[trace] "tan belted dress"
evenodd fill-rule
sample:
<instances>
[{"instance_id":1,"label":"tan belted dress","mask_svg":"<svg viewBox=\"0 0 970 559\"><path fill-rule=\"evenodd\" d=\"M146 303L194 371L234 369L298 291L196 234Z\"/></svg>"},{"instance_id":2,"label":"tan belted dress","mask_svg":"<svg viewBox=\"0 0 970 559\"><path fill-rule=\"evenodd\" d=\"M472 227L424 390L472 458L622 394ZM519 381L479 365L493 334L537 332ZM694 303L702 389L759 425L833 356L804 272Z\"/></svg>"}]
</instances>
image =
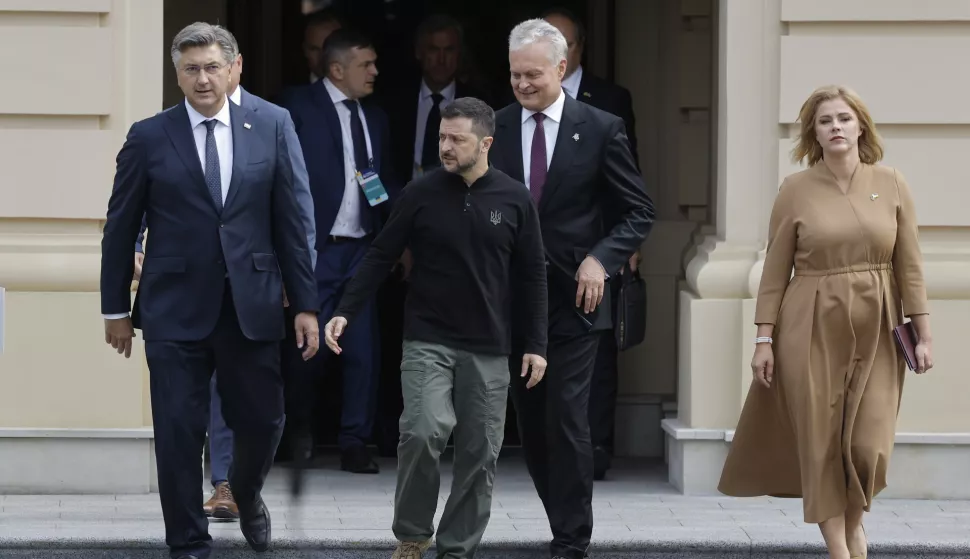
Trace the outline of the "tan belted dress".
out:
<instances>
[{"instance_id":1,"label":"tan belted dress","mask_svg":"<svg viewBox=\"0 0 970 559\"><path fill-rule=\"evenodd\" d=\"M905 316L928 313L915 211L908 184L893 168L859 164L844 194L824 162L785 178L772 210L767 251L756 307L755 323L773 323L775 367L772 388L751 384L718 488L724 495L804 497L804 521L815 524L841 514L851 505L869 510L873 499L885 486L906 366L891 333Z\"/></svg>"}]
</instances>

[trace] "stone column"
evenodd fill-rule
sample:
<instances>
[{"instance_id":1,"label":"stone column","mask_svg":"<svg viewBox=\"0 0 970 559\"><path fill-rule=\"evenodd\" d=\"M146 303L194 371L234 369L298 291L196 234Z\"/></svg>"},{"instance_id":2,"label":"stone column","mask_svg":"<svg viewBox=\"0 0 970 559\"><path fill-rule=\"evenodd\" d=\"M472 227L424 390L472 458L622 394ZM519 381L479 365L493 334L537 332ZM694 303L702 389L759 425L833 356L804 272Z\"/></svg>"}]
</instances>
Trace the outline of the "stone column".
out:
<instances>
[{"instance_id":1,"label":"stone column","mask_svg":"<svg viewBox=\"0 0 970 559\"><path fill-rule=\"evenodd\" d=\"M715 488L726 451L725 429L733 428L740 410L736 389L744 372L743 361L751 357L741 340L755 327L742 321L742 301L750 297L749 276L765 240L767 218L777 185L778 93L780 18L777 2L719 2L717 37L718 74L716 140L715 216L713 226L699 229L696 248L687 256L685 281L679 297L678 417L664 420L671 482L685 493L711 493Z\"/></svg>"},{"instance_id":2,"label":"stone column","mask_svg":"<svg viewBox=\"0 0 970 559\"><path fill-rule=\"evenodd\" d=\"M101 230L114 173L114 160L131 123L161 110L161 72L159 52L163 17L162 0L33 0L29 2L0 0L0 51L0 73L17 86L0 88L0 284L7 288L6 349L0 360L0 492L106 492L145 491L151 487L151 436L142 345L137 342L131 360L126 360L104 343L99 290Z\"/></svg>"}]
</instances>

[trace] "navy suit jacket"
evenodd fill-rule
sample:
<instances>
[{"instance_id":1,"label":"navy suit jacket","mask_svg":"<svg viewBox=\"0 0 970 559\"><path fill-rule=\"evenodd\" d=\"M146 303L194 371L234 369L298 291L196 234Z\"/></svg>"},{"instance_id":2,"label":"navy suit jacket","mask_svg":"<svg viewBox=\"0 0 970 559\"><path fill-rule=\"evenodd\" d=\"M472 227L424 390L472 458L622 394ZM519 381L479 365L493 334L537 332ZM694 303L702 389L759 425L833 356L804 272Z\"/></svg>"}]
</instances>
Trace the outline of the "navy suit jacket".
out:
<instances>
[{"instance_id":1,"label":"navy suit jacket","mask_svg":"<svg viewBox=\"0 0 970 559\"><path fill-rule=\"evenodd\" d=\"M317 250L322 248L333 226L345 192L344 146L341 127L336 108L323 81L319 80L313 84L289 89L281 94L279 104L290 112L304 155L311 191L315 206L315 221L318 233L317 240ZM369 212L374 234L378 232L383 222L389 215L391 205L396 199L401 187L392 165L388 119L386 113L369 98L361 101L372 146L373 166L378 173L390 199L374 207L369 206L360 188L361 212Z\"/></svg>"},{"instance_id":2,"label":"navy suit jacket","mask_svg":"<svg viewBox=\"0 0 970 559\"><path fill-rule=\"evenodd\" d=\"M263 112L283 127L293 176L294 192L296 196L302 221L306 234L312 266L316 266L316 233L313 200L310 190L302 149L291 118L288 111L249 92L240 86L240 105L245 108L255 113ZM147 227L147 221L143 219L142 226L135 247L136 252L143 252L143 241L144 233Z\"/></svg>"},{"instance_id":3,"label":"navy suit jacket","mask_svg":"<svg viewBox=\"0 0 970 559\"><path fill-rule=\"evenodd\" d=\"M221 214L207 190L185 102L133 125L117 158L117 168L102 241L101 298L103 315L128 313L133 269L132 249L143 217L154 234L152 248L146 256L132 314L134 327L142 329L145 341L199 341L211 334L219 319L227 276L242 333L255 341L277 341L284 338L283 286L293 311L317 312L317 291L293 185L292 173L283 127L264 110L258 114L229 102L233 147L232 179Z\"/></svg>"}]
</instances>

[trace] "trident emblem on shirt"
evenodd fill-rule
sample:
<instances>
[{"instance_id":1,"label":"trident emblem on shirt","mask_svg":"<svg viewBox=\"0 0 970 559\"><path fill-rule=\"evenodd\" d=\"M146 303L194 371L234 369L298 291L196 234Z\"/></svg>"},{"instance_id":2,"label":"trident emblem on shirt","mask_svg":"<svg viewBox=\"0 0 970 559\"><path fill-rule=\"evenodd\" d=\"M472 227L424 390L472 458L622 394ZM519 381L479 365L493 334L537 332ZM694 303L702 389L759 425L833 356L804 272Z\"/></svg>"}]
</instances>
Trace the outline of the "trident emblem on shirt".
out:
<instances>
[{"instance_id":1,"label":"trident emblem on shirt","mask_svg":"<svg viewBox=\"0 0 970 559\"><path fill-rule=\"evenodd\" d=\"M490 220L493 225L497 225L501 223L502 219L502 212L495 210L490 211Z\"/></svg>"}]
</instances>

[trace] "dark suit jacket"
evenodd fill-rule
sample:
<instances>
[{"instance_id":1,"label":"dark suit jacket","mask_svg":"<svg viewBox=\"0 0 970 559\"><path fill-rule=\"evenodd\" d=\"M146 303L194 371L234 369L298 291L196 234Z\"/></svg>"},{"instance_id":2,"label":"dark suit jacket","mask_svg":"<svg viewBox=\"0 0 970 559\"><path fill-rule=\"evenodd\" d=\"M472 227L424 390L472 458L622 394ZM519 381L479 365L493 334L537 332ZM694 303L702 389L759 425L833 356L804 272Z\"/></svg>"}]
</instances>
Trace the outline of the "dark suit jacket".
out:
<instances>
[{"instance_id":1,"label":"dark suit jacket","mask_svg":"<svg viewBox=\"0 0 970 559\"><path fill-rule=\"evenodd\" d=\"M219 321L227 273L242 333L254 341L274 341L284 339L283 285L294 311L317 311L316 287L296 200L283 128L274 120L255 113L228 101L233 141L233 162L231 182L221 215L208 193L185 102L133 125L117 158L117 168L102 241L101 297L103 315L129 312L133 267L132 250L143 216L156 237L146 257L132 315L134 325L142 329L145 340L198 341L208 336Z\"/></svg>"},{"instance_id":2,"label":"dark suit jacket","mask_svg":"<svg viewBox=\"0 0 970 559\"><path fill-rule=\"evenodd\" d=\"M253 94L240 86L240 105L256 114L263 114L274 120L283 128L293 177L293 185L300 215L305 230L312 266L316 265L316 231L314 219L314 209L312 196L310 190L302 149L291 118L288 111ZM136 243L135 252L143 252L142 241L148 223L144 220Z\"/></svg>"},{"instance_id":3,"label":"dark suit jacket","mask_svg":"<svg viewBox=\"0 0 970 559\"><path fill-rule=\"evenodd\" d=\"M317 250L323 247L335 221L345 190L344 151L341 127L337 111L324 83L322 79L314 84L292 88L283 92L279 99L279 104L290 112L302 147L315 209L315 221L317 229ZM382 222L389 216L390 206L395 200L400 189L400 182L395 174L390 155L390 136L387 116L375 102L365 98L361 102L371 142L374 165L390 197L389 201L371 208L359 187L362 212L370 212L375 234L379 231Z\"/></svg>"},{"instance_id":4,"label":"dark suit jacket","mask_svg":"<svg viewBox=\"0 0 970 559\"><path fill-rule=\"evenodd\" d=\"M592 255L603 265L607 273L614 277L642 243L652 227L654 207L632 158L622 119L575 100L567 95L551 164L538 208L543 239L549 263L549 278L548 282L551 334L571 335L583 332L583 323L575 306L576 272L587 255ZM497 112L495 141L490 152L490 163L515 179L524 182L521 130L522 107L517 102ZM603 330L612 327L608 289L602 303L592 318L592 330ZM620 218L610 223L606 210L612 206L620 210Z\"/></svg>"},{"instance_id":5,"label":"dark suit jacket","mask_svg":"<svg viewBox=\"0 0 970 559\"><path fill-rule=\"evenodd\" d=\"M636 132L635 119L632 103L632 97L628 89L598 77L584 68L578 92L577 99L592 106L621 118L624 122L634 160L639 168L638 147Z\"/></svg>"},{"instance_id":6,"label":"dark suit jacket","mask_svg":"<svg viewBox=\"0 0 970 559\"><path fill-rule=\"evenodd\" d=\"M388 91L380 101L389 116L390 134L392 150L393 166L403 183L409 182L413 174L415 139L417 124L418 98L421 87L421 78L409 81L405 86ZM475 97L488 103L481 93L471 87L460 82L456 82L456 89L455 98L468 97Z\"/></svg>"}]
</instances>

